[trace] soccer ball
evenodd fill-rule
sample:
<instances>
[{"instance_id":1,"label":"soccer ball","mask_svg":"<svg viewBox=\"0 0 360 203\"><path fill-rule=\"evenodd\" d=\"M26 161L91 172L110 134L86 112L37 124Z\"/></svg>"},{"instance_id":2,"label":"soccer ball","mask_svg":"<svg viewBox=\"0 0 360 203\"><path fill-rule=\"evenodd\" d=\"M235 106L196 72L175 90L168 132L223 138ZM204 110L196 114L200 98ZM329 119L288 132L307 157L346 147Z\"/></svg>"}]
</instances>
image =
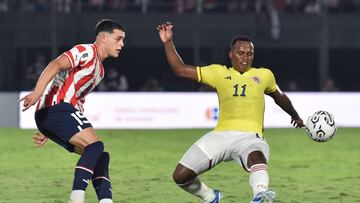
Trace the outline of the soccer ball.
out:
<instances>
[{"instance_id":1,"label":"soccer ball","mask_svg":"<svg viewBox=\"0 0 360 203\"><path fill-rule=\"evenodd\" d=\"M333 115L326 111L317 111L312 115L308 118L305 126L308 136L313 140L317 142L325 142L333 138L337 130L335 122Z\"/></svg>"}]
</instances>

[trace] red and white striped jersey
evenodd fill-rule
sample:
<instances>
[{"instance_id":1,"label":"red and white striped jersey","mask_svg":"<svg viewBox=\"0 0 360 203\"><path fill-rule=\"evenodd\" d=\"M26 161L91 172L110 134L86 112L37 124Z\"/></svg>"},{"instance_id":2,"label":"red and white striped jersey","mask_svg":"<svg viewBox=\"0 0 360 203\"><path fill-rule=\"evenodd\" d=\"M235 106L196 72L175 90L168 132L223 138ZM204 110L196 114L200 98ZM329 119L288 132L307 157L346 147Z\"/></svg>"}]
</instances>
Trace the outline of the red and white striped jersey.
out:
<instances>
[{"instance_id":1,"label":"red and white striped jersey","mask_svg":"<svg viewBox=\"0 0 360 203\"><path fill-rule=\"evenodd\" d=\"M80 44L63 53L69 60L71 64L71 69L60 71L48 85L42 97L39 99L36 110L47 108L62 102L66 102L70 104L80 111L84 111L82 105L85 101L85 96L91 92L100 82L104 76L104 68L98 56L95 44Z\"/></svg>"}]
</instances>

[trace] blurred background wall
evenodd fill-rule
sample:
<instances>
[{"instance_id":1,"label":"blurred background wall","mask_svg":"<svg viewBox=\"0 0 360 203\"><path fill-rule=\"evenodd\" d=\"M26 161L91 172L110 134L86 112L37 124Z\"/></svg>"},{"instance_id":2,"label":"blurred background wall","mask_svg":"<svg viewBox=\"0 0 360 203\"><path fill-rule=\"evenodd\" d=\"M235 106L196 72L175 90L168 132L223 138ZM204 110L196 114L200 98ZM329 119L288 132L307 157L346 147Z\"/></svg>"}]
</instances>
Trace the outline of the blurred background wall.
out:
<instances>
[{"instance_id":1,"label":"blurred background wall","mask_svg":"<svg viewBox=\"0 0 360 203\"><path fill-rule=\"evenodd\" d=\"M227 53L232 36L247 34L254 40L255 48L254 67L263 66L272 69L281 88L286 91L360 91L360 83L358 79L359 65L356 60L360 55L360 0L205 0L73 0L36 0L32 1L20 0L0 0L0 91L8 91L31 90L38 76L49 61L76 44L94 42L93 30L95 23L102 18L112 18L121 22L127 30L124 48L119 58L105 61L105 65L108 69L105 80L97 90L102 91L206 91L207 89L194 82L184 80L173 76L165 58L164 51L155 27L165 21L171 21L175 26L175 35L174 40L180 54L187 64L204 65L215 63L229 64Z\"/></svg>"}]
</instances>

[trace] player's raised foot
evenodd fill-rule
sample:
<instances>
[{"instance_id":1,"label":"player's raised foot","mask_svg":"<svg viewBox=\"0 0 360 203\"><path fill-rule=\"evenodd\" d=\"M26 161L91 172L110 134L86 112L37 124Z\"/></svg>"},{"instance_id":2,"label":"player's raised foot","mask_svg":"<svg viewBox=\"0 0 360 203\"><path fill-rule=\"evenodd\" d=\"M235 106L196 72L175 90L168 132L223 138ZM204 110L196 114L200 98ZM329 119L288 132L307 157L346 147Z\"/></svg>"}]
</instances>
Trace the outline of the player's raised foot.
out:
<instances>
[{"instance_id":1,"label":"player's raised foot","mask_svg":"<svg viewBox=\"0 0 360 203\"><path fill-rule=\"evenodd\" d=\"M210 202L208 203L219 203L220 201L223 197L223 196L222 192L218 190L214 190L215 197L214 200L213 200Z\"/></svg>"},{"instance_id":2,"label":"player's raised foot","mask_svg":"<svg viewBox=\"0 0 360 203\"><path fill-rule=\"evenodd\" d=\"M268 190L268 191L261 192L256 195L250 203L273 203L275 201L276 193L273 191Z\"/></svg>"}]
</instances>

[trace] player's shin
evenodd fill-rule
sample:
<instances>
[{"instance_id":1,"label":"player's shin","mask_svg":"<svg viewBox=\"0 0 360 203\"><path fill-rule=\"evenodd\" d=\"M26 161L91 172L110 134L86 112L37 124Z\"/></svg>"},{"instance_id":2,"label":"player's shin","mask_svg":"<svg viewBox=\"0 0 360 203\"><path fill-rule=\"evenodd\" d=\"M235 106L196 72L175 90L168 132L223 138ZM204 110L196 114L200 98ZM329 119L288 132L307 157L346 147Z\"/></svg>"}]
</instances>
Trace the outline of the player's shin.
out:
<instances>
[{"instance_id":1,"label":"player's shin","mask_svg":"<svg viewBox=\"0 0 360 203\"><path fill-rule=\"evenodd\" d=\"M109 176L109 164L110 158L109 153L105 152L103 152L100 157L95 168L94 173L92 177L92 182L99 201L101 203L112 203L112 193L111 184Z\"/></svg>"},{"instance_id":2,"label":"player's shin","mask_svg":"<svg viewBox=\"0 0 360 203\"><path fill-rule=\"evenodd\" d=\"M183 184L176 184L184 190L194 195L199 197L205 202L209 202L215 198L215 196L214 191L202 182L200 180L197 176L195 179Z\"/></svg>"},{"instance_id":3,"label":"player's shin","mask_svg":"<svg viewBox=\"0 0 360 203\"><path fill-rule=\"evenodd\" d=\"M74 179L72 192L70 198L70 202L75 203L80 203L84 202L85 196L85 191L88 184L92 178L92 176L94 172L93 171L98 160L103 151L104 147L102 142L99 141L86 146L83 154L80 158L75 169Z\"/></svg>"},{"instance_id":4,"label":"player's shin","mask_svg":"<svg viewBox=\"0 0 360 203\"><path fill-rule=\"evenodd\" d=\"M250 172L249 183L252 187L254 197L258 193L269 190L268 189L269 179L267 169L267 165L265 164L256 164L252 166L251 165Z\"/></svg>"}]
</instances>

